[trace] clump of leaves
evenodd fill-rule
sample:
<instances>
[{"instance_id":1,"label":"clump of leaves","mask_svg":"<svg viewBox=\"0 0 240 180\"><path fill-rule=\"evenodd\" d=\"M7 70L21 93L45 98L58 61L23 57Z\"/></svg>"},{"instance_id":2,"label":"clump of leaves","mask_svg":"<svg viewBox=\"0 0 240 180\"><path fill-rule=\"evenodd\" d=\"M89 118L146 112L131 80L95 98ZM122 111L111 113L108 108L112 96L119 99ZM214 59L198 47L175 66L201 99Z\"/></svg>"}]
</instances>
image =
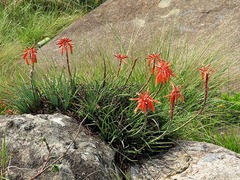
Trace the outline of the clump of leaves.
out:
<instances>
[{"instance_id":1,"label":"clump of leaves","mask_svg":"<svg viewBox=\"0 0 240 180\"><path fill-rule=\"evenodd\" d=\"M74 98L74 96L77 91L77 80L76 76L72 77L69 61L69 56L68 51L72 52L72 44L70 39L66 38L62 38L58 43L58 45L61 51L61 55L65 54L68 70L69 78L67 78L64 72L56 73L58 75L52 75L51 78L47 76L43 76L40 81L36 78L35 65L37 62L37 50L34 46L25 50L23 55L23 59L25 60L27 65L31 65L29 76L29 82L25 80L21 75L20 77L22 82L20 86L9 86L8 99L9 103L14 107L21 113L34 113L32 114L41 113L46 113L59 112L66 113L70 109L71 109ZM11 93L16 95L12 97Z\"/></svg>"},{"instance_id":2,"label":"clump of leaves","mask_svg":"<svg viewBox=\"0 0 240 180\"><path fill-rule=\"evenodd\" d=\"M102 80L98 81L92 79L80 84L76 74L71 72L69 52L73 54L73 43L69 38L64 37L57 42L60 49L60 55L66 55L67 72L68 76L65 75L64 69L59 73L49 76L45 75L39 79L36 78L34 65L36 62L36 49L33 47L27 49L24 53L23 57L26 61L31 60L31 68L29 76L30 80L28 84L23 78L23 83L20 87L16 87L14 90L16 97L10 97L11 104L17 108L22 113L38 113L61 112L72 116L80 120L85 119L84 124L93 131L92 132L97 134L116 151L116 161L121 166L127 162L137 161L142 156L162 151L175 145L170 139L180 130L202 113L206 105L209 91L209 79L212 72L210 65L199 68L200 72L200 76L203 80L203 87L204 91L203 95L202 106L185 121L179 124L174 118L179 109L177 105L179 99L184 103L184 98L181 92L182 85L178 86L174 84L172 79L178 77L172 70L172 64L161 57L161 53L155 54L151 54L144 60L149 67L148 73L149 77L144 83L136 81L134 82L130 81L138 59L136 57L134 61L127 62L128 55L116 54L115 56L119 61L119 65L115 76L107 74L106 62L104 59L104 75ZM120 75L124 69L122 62L128 65L131 63L130 71L124 76ZM169 98L169 103L161 104L161 100ZM172 87L170 94L168 93L170 84ZM167 110L165 104L169 104Z\"/></svg>"},{"instance_id":3,"label":"clump of leaves","mask_svg":"<svg viewBox=\"0 0 240 180\"><path fill-rule=\"evenodd\" d=\"M166 113L160 111L156 112L142 113L133 113L136 108L135 103L129 100L140 87L140 84L124 85L119 81L109 82L103 88L101 83L93 82L85 85L84 89L79 96L79 102L76 109L80 119L88 115L87 119L85 121L85 125L95 132L117 152L118 162L134 161L146 153L155 153L173 146L173 143L164 136L158 139L155 137L160 137L165 131L169 121Z\"/></svg>"}]
</instances>

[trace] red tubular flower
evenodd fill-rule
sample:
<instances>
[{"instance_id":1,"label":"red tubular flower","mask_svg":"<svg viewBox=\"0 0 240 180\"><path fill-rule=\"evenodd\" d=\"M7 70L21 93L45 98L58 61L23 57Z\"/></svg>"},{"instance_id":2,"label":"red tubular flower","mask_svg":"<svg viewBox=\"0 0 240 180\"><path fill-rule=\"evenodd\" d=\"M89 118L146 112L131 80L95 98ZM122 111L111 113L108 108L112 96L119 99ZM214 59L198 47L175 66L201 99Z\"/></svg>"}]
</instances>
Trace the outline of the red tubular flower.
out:
<instances>
[{"instance_id":1,"label":"red tubular flower","mask_svg":"<svg viewBox=\"0 0 240 180\"><path fill-rule=\"evenodd\" d=\"M167 82L168 81L170 81L170 78L171 76L176 77L175 73L174 75L171 69L170 68L170 63L168 62L163 61L165 60L161 60L161 62L160 60L156 66L156 84L161 83L163 84Z\"/></svg>"},{"instance_id":2,"label":"red tubular flower","mask_svg":"<svg viewBox=\"0 0 240 180\"><path fill-rule=\"evenodd\" d=\"M71 53L73 53L73 43L71 42L72 40L66 37L64 37L60 39L57 44L61 50L61 54L62 56L65 50L66 54L68 54L68 46L69 48Z\"/></svg>"},{"instance_id":3,"label":"red tubular flower","mask_svg":"<svg viewBox=\"0 0 240 180\"><path fill-rule=\"evenodd\" d=\"M117 54L113 55L121 61L119 62L124 62L126 65L127 63L124 59L128 58L128 56L127 55L119 54Z\"/></svg>"},{"instance_id":4,"label":"red tubular flower","mask_svg":"<svg viewBox=\"0 0 240 180\"><path fill-rule=\"evenodd\" d=\"M174 107L174 106L178 99L180 97L184 103L184 99L180 92L180 88L182 87L177 87L172 83L171 83L173 88L172 92L170 94L165 96L166 97L170 97L170 106L173 107Z\"/></svg>"},{"instance_id":5,"label":"red tubular flower","mask_svg":"<svg viewBox=\"0 0 240 180\"><path fill-rule=\"evenodd\" d=\"M150 66L150 64L156 62L156 60L160 60L160 53L158 54L150 54L146 59L148 62L148 66Z\"/></svg>"},{"instance_id":6,"label":"red tubular flower","mask_svg":"<svg viewBox=\"0 0 240 180\"><path fill-rule=\"evenodd\" d=\"M172 121L174 114L174 110L175 104L180 96L180 98L181 98L184 103L184 99L180 92L181 85L180 87L176 87L173 83L171 83L173 88L172 92L168 95L164 96L166 97L170 97L170 120Z\"/></svg>"},{"instance_id":7,"label":"red tubular flower","mask_svg":"<svg viewBox=\"0 0 240 180\"><path fill-rule=\"evenodd\" d=\"M210 70L210 65L207 66L203 66L202 68L196 68L201 71L201 76L204 80L204 90L205 88L204 95L204 107L208 96L208 85L209 77L213 70L211 68Z\"/></svg>"},{"instance_id":8,"label":"red tubular flower","mask_svg":"<svg viewBox=\"0 0 240 180\"><path fill-rule=\"evenodd\" d=\"M146 92L140 93L142 94L137 93L138 96L139 94L139 98L132 98L129 100L138 101L138 104L135 110L133 111L136 112L140 109L142 112L146 113L148 109L153 110L151 111L155 112L155 108L153 104L153 102L158 103L159 103L159 101L152 99L148 91Z\"/></svg>"},{"instance_id":9,"label":"red tubular flower","mask_svg":"<svg viewBox=\"0 0 240 180\"><path fill-rule=\"evenodd\" d=\"M145 59L148 61L148 65L149 67L152 63L151 73L154 74L155 66L156 62L161 60L160 56L160 52L159 54L151 54Z\"/></svg>"},{"instance_id":10,"label":"red tubular flower","mask_svg":"<svg viewBox=\"0 0 240 180\"><path fill-rule=\"evenodd\" d=\"M201 76L204 80L206 82L208 80L209 76L212 72L212 70L210 68L211 65L207 65L209 66L202 66L202 68L196 68L201 71Z\"/></svg>"},{"instance_id":11,"label":"red tubular flower","mask_svg":"<svg viewBox=\"0 0 240 180\"><path fill-rule=\"evenodd\" d=\"M35 63L37 63L37 56L36 55L37 51L34 47L30 47L32 48L29 48L25 50L23 55L23 59L25 59L27 65L29 65L29 61L28 61L30 58L32 65Z\"/></svg>"}]
</instances>

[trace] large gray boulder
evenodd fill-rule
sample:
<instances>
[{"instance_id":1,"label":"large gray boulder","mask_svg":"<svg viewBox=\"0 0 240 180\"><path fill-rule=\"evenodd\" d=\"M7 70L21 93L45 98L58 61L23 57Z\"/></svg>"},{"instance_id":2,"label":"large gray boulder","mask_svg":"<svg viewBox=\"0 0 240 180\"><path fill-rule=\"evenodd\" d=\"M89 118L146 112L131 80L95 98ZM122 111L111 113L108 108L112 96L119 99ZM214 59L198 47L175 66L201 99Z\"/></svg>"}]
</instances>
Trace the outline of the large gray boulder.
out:
<instances>
[{"instance_id":1,"label":"large gray boulder","mask_svg":"<svg viewBox=\"0 0 240 180\"><path fill-rule=\"evenodd\" d=\"M25 115L19 115L8 117L0 116L0 140L2 144L4 129L7 129L7 133L6 138L8 153L11 157L8 168L8 178L11 180L24 180L35 176L47 158L48 154L47 146L43 140L45 138L50 148L53 147L50 156L52 157L49 164L54 161L64 153L69 145L71 145L68 152L66 154L63 158L56 162L59 166L59 172L54 172L50 169L37 178L39 180L90 180L102 180L113 179L116 174L113 164L114 160L114 151L109 148L106 144L97 137L91 135L81 126L77 137L72 145L71 144L73 141L78 131L79 124L73 119L60 114L46 115L33 115L27 114Z\"/></svg>"},{"instance_id":2,"label":"large gray boulder","mask_svg":"<svg viewBox=\"0 0 240 180\"><path fill-rule=\"evenodd\" d=\"M131 176L132 180L197 180L240 180L240 155L221 147L211 144L199 142L180 142L177 146L173 148L163 155L159 155L147 160L143 160L141 164L133 166L131 169Z\"/></svg>"},{"instance_id":3,"label":"large gray boulder","mask_svg":"<svg viewBox=\"0 0 240 180\"><path fill-rule=\"evenodd\" d=\"M185 38L184 35L188 34L189 40L189 47L194 47L199 43L204 45L208 44L209 39L215 39L210 51L214 50L220 46L224 46L224 53L228 58L229 63L236 62L236 70L240 69L240 65L239 61L240 55L240 0L216 0L212 1L206 0L196 0L192 1L186 0L107 0L106 2L71 25L53 39L39 51L39 55L40 59L54 59L59 63L66 58L60 56L58 48L56 44L59 39L66 36L72 39L74 43L74 53L70 58L76 62L76 65L87 60L95 60L95 56L99 56L99 51L107 51L111 56L124 48L128 54L134 57L139 56L141 53L145 55L150 52L150 47L154 46L160 34L164 33L170 29L181 34L180 40ZM234 70L229 73L235 73Z\"/></svg>"}]
</instances>

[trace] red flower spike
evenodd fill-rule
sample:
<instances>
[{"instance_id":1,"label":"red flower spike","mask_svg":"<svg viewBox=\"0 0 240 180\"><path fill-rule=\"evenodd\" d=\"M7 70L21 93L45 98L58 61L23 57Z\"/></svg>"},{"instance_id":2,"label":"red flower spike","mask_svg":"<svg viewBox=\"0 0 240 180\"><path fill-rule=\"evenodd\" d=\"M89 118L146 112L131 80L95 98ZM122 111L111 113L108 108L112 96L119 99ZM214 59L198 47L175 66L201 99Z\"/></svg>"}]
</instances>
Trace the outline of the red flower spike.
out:
<instances>
[{"instance_id":1,"label":"red flower spike","mask_svg":"<svg viewBox=\"0 0 240 180\"><path fill-rule=\"evenodd\" d=\"M201 77L203 78L204 82L204 90L205 88L204 95L204 105L205 105L208 95L208 86L209 78L210 74L214 71L211 69L210 70L210 65L206 66L202 66L202 68L196 68L201 71Z\"/></svg>"},{"instance_id":2,"label":"red flower spike","mask_svg":"<svg viewBox=\"0 0 240 180\"><path fill-rule=\"evenodd\" d=\"M156 66L156 84L161 83L163 84L167 82L168 81L170 81L170 78L171 76L176 77L175 73L174 75L171 69L170 68L170 63L168 62L163 61L165 60L161 60L161 62L160 60Z\"/></svg>"},{"instance_id":3,"label":"red flower spike","mask_svg":"<svg viewBox=\"0 0 240 180\"><path fill-rule=\"evenodd\" d=\"M155 66L156 62L161 60L160 55L162 54L158 53L160 54L150 54L146 59L148 62L148 66L150 66L152 62L152 64L153 64L151 69L151 73L154 74Z\"/></svg>"},{"instance_id":4,"label":"red flower spike","mask_svg":"<svg viewBox=\"0 0 240 180\"><path fill-rule=\"evenodd\" d=\"M135 114L139 109L143 112L146 113L148 109L152 110L152 112L155 112L155 108L153 104L153 102L157 103L161 103L159 101L152 99L148 91L146 92L144 92L140 94L138 93L136 94L140 96L137 98L132 98L129 100L138 101L138 104L135 110L134 109Z\"/></svg>"},{"instance_id":5,"label":"red flower spike","mask_svg":"<svg viewBox=\"0 0 240 180\"><path fill-rule=\"evenodd\" d=\"M209 76L212 72L212 68L211 70L210 67L212 65L207 65L209 66L202 66L202 68L196 68L201 71L201 76L204 80L205 82L207 80Z\"/></svg>"},{"instance_id":6,"label":"red flower spike","mask_svg":"<svg viewBox=\"0 0 240 180\"><path fill-rule=\"evenodd\" d=\"M128 58L128 56L127 55L119 54L117 54L113 55L121 61L119 62L124 62L126 65L127 63L124 59Z\"/></svg>"},{"instance_id":7,"label":"red flower spike","mask_svg":"<svg viewBox=\"0 0 240 180\"><path fill-rule=\"evenodd\" d=\"M72 40L66 37L64 37L60 39L57 44L61 50L61 54L62 56L65 50L66 54L68 54L68 46L69 48L71 53L73 53L73 45Z\"/></svg>"},{"instance_id":8,"label":"red flower spike","mask_svg":"<svg viewBox=\"0 0 240 180\"><path fill-rule=\"evenodd\" d=\"M180 92L181 85L180 87L176 87L173 83L171 83L173 88L172 92L170 94L164 97L170 97L170 121L174 120L173 119L174 113L175 102L176 103L179 97L181 98L184 103L184 99Z\"/></svg>"},{"instance_id":9,"label":"red flower spike","mask_svg":"<svg viewBox=\"0 0 240 180\"><path fill-rule=\"evenodd\" d=\"M31 61L32 65L35 63L37 63L37 56L36 55L37 51L34 47L30 47L32 48L29 48L25 50L23 55L23 59L25 59L27 65L29 65L29 58Z\"/></svg>"},{"instance_id":10,"label":"red flower spike","mask_svg":"<svg viewBox=\"0 0 240 180\"><path fill-rule=\"evenodd\" d=\"M151 54L146 58L148 62L148 65L149 67L152 62L156 62L156 60L160 60L161 58L160 57L160 53L158 54Z\"/></svg>"},{"instance_id":11,"label":"red flower spike","mask_svg":"<svg viewBox=\"0 0 240 180\"><path fill-rule=\"evenodd\" d=\"M171 83L173 88L172 92L168 95L164 96L166 97L170 97L170 106L173 107L174 107L174 106L178 99L180 97L184 103L184 99L180 92L180 90L181 86L178 87L176 86L172 83Z\"/></svg>"}]
</instances>

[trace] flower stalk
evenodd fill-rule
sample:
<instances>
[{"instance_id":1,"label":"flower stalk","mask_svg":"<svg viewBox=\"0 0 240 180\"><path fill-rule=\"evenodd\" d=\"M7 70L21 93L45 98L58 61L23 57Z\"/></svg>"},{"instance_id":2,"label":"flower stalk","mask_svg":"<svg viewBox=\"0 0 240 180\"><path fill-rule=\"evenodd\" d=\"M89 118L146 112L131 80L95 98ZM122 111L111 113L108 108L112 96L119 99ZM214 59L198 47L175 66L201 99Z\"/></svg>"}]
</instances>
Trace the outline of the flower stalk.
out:
<instances>
[{"instance_id":1,"label":"flower stalk","mask_svg":"<svg viewBox=\"0 0 240 180\"><path fill-rule=\"evenodd\" d=\"M131 76L137 61L137 58L136 58L133 63L132 68L131 66L131 70L126 80L125 85L127 84Z\"/></svg>"},{"instance_id":2,"label":"flower stalk","mask_svg":"<svg viewBox=\"0 0 240 180\"><path fill-rule=\"evenodd\" d=\"M205 107L208 96L208 92L209 88L208 86L209 82L209 78L210 74L214 71L211 69L210 68L211 65L205 66L203 64L202 68L198 68L196 69L200 70L200 74L202 78L204 81L204 97L203 104L203 108Z\"/></svg>"},{"instance_id":3,"label":"flower stalk","mask_svg":"<svg viewBox=\"0 0 240 180\"><path fill-rule=\"evenodd\" d=\"M128 63L124 60L129 57L127 55L119 54L115 54L114 56L119 60L119 64L117 74L116 78L117 77L118 77L120 73L121 65L122 67L122 63L123 61L126 65Z\"/></svg>"},{"instance_id":4,"label":"flower stalk","mask_svg":"<svg viewBox=\"0 0 240 180\"><path fill-rule=\"evenodd\" d=\"M154 99L156 97L161 90L163 86L163 83L161 83L157 91L153 97Z\"/></svg>"},{"instance_id":5,"label":"flower stalk","mask_svg":"<svg viewBox=\"0 0 240 180\"><path fill-rule=\"evenodd\" d=\"M180 94L180 90L181 86L178 87L172 83L170 84L172 84L172 88L173 88L171 93L170 94L165 96L165 97L169 97L170 101L170 121L172 121L174 116L174 113L175 105L179 97L181 98L184 103L184 99L181 93Z\"/></svg>"},{"instance_id":6,"label":"flower stalk","mask_svg":"<svg viewBox=\"0 0 240 180\"><path fill-rule=\"evenodd\" d=\"M144 88L148 85L153 76L153 74L151 74L146 82L141 88L139 91L140 92L142 92Z\"/></svg>"},{"instance_id":7,"label":"flower stalk","mask_svg":"<svg viewBox=\"0 0 240 180\"><path fill-rule=\"evenodd\" d=\"M37 63L37 54L36 56L37 51L35 47L30 47L32 48L29 48L24 51L23 58L26 62L27 65L29 65L29 58L31 62L31 64L30 77L30 81L33 97L35 102L35 96L34 81L34 64Z\"/></svg>"},{"instance_id":8,"label":"flower stalk","mask_svg":"<svg viewBox=\"0 0 240 180\"><path fill-rule=\"evenodd\" d=\"M72 40L66 37L64 37L60 39L57 44L59 47L61 51L61 54L62 56L65 51L67 65L68 71L69 76L72 83L72 76L70 67L69 58L69 53L68 53L69 51L70 50L71 55L73 52L73 45ZM68 51L68 47L69 49Z\"/></svg>"},{"instance_id":9,"label":"flower stalk","mask_svg":"<svg viewBox=\"0 0 240 180\"><path fill-rule=\"evenodd\" d=\"M214 71L211 69L210 70L210 65L206 66L201 67L203 68L199 68L197 69L201 71L201 76L204 81L204 98L201 109L191 118L188 120L183 124L177 128L173 131L171 133L175 132L184 127L193 120L200 115L203 111L206 105L207 100L208 96L208 90L209 78L210 74Z\"/></svg>"}]
</instances>

